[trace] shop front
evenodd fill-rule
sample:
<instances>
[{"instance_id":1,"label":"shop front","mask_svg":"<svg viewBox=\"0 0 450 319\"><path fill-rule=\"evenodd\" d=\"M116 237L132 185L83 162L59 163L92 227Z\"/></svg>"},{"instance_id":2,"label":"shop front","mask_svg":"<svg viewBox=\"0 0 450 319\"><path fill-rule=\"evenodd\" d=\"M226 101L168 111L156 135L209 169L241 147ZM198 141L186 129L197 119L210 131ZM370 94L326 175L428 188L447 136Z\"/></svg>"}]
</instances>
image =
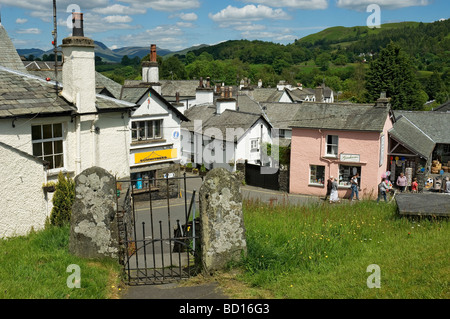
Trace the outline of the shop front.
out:
<instances>
[{"instance_id":1,"label":"shop front","mask_svg":"<svg viewBox=\"0 0 450 319\"><path fill-rule=\"evenodd\" d=\"M168 188L170 197L176 197L179 193L178 181L176 180L180 175L180 168L178 154L177 150L170 147L161 148L138 150L132 150L130 159L131 163L131 176L133 191L137 200L141 199L148 200L148 193L151 192L153 198L157 199L162 198L167 198Z\"/></svg>"}]
</instances>

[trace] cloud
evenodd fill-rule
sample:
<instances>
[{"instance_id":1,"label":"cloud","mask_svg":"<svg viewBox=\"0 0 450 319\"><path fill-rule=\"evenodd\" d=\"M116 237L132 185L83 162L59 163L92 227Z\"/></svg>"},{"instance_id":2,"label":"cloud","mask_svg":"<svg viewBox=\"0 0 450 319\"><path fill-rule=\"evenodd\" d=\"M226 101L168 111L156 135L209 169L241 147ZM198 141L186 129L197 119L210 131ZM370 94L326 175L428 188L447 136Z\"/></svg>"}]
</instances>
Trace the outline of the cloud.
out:
<instances>
[{"instance_id":1,"label":"cloud","mask_svg":"<svg viewBox=\"0 0 450 319\"><path fill-rule=\"evenodd\" d=\"M275 9L262 5L248 5L242 8L237 8L230 5L228 7L215 14L209 13L209 18L216 22L237 21L254 21L266 19L280 19L284 20L291 19L289 15L281 9Z\"/></svg>"},{"instance_id":2,"label":"cloud","mask_svg":"<svg viewBox=\"0 0 450 319\"><path fill-rule=\"evenodd\" d=\"M185 21L195 21L199 18L198 17L196 13L182 13L179 15L180 19L181 19Z\"/></svg>"},{"instance_id":3,"label":"cloud","mask_svg":"<svg viewBox=\"0 0 450 319\"><path fill-rule=\"evenodd\" d=\"M178 11L189 9L199 8L200 4L199 0L122 0L121 2L131 3L134 7L149 8L159 11L165 11L169 12Z\"/></svg>"},{"instance_id":4,"label":"cloud","mask_svg":"<svg viewBox=\"0 0 450 319\"><path fill-rule=\"evenodd\" d=\"M337 0L336 5L341 8L345 8L348 9L361 11L366 9L368 5L372 4L376 4L385 9L395 9L414 6L426 6L430 4L432 0Z\"/></svg>"},{"instance_id":5,"label":"cloud","mask_svg":"<svg viewBox=\"0 0 450 319\"><path fill-rule=\"evenodd\" d=\"M20 18L17 18L16 21L17 24L24 24L29 21L27 20L29 19L23 18L24 19Z\"/></svg>"},{"instance_id":6,"label":"cloud","mask_svg":"<svg viewBox=\"0 0 450 319\"><path fill-rule=\"evenodd\" d=\"M104 21L108 23L128 23L133 21L133 20L130 16L126 15L127 16L117 15L113 15L111 16L107 16L102 19Z\"/></svg>"},{"instance_id":7,"label":"cloud","mask_svg":"<svg viewBox=\"0 0 450 319\"><path fill-rule=\"evenodd\" d=\"M119 4L115 4L110 6L105 7L95 8L92 11L96 13L108 15L129 15L140 14L144 14L148 11L144 8L132 7Z\"/></svg>"},{"instance_id":8,"label":"cloud","mask_svg":"<svg viewBox=\"0 0 450 319\"><path fill-rule=\"evenodd\" d=\"M20 29L15 32L18 34L35 34L33 35L41 34L42 31L40 29L36 28L30 28L26 29Z\"/></svg>"},{"instance_id":9,"label":"cloud","mask_svg":"<svg viewBox=\"0 0 450 319\"><path fill-rule=\"evenodd\" d=\"M269 5L273 7L286 7L297 9L323 10L328 8L328 0L280 0L276 1L270 0L240 0L243 2L247 2Z\"/></svg>"}]
</instances>

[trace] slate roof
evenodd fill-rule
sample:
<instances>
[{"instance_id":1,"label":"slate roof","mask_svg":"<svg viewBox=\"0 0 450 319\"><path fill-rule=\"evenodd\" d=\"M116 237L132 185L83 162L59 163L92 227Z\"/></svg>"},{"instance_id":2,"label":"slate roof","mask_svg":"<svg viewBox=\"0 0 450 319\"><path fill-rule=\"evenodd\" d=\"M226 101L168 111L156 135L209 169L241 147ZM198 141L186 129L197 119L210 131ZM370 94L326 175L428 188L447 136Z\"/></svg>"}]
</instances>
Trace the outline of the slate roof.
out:
<instances>
[{"instance_id":1,"label":"slate roof","mask_svg":"<svg viewBox=\"0 0 450 319\"><path fill-rule=\"evenodd\" d=\"M450 100L449 100L433 110L433 111L444 112L450 112Z\"/></svg>"},{"instance_id":2,"label":"slate roof","mask_svg":"<svg viewBox=\"0 0 450 319\"><path fill-rule=\"evenodd\" d=\"M42 61L24 61L23 63L27 70L29 74L35 75L44 79L49 78L53 80L55 79L54 66L54 62ZM96 72L96 92L108 95L108 91L113 98L119 99L121 93L122 85L110 79L98 72ZM62 71L60 66L58 69L58 75L56 81L61 82L62 80Z\"/></svg>"},{"instance_id":3,"label":"slate roof","mask_svg":"<svg viewBox=\"0 0 450 319\"><path fill-rule=\"evenodd\" d=\"M139 103L142 98L150 93L153 96L157 97L166 105L168 109L172 110L173 113L183 121L189 121L189 119L175 107L156 91L148 84L139 82L138 85L136 81L133 86L133 82L128 81L122 88L120 99L131 103L135 104Z\"/></svg>"},{"instance_id":4,"label":"slate roof","mask_svg":"<svg viewBox=\"0 0 450 319\"><path fill-rule=\"evenodd\" d=\"M257 114L230 110L226 110L218 116L216 113L216 107L212 104L205 104L203 105L195 106L187 110L185 114L190 120L192 122L182 123L182 128L186 129L194 133L194 121L202 121L202 133L203 135L208 128L216 128L221 131L223 139L230 142L241 139L247 130L251 128L259 119L266 120L262 114ZM227 135L227 129L235 129L237 134L234 136ZM242 128L242 131L237 129Z\"/></svg>"},{"instance_id":5,"label":"slate roof","mask_svg":"<svg viewBox=\"0 0 450 319\"><path fill-rule=\"evenodd\" d=\"M295 124L294 120L294 116L302 109L303 105L302 103L260 103L267 117L274 128L281 129L289 129L294 124Z\"/></svg>"},{"instance_id":6,"label":"slate roof","mask_svg":"<svg viewBox=\"0 0 450 319\"><path fill-rule=\"evenodd\" d=\"M5 118L43 115L70 114L77 111L76 107L57 94L55 87L56 83L52 81L48 82L40 77L8 69L4 67L0 66L0 118ZM122 101L97 94L96 108L99 112L123 110L127 110L135 107L135 104ZM58 83L58 91L63 86Z\"/></svg>"},{"instance_id":7,"label":"slate roof","mask_svg":"<svg viewBox=\"0 0 450 319\"><path fill-rule=\"evenodd\" d=\"M449 131L450 125L450 112L441 112L431 111L427 112L411 111L393 111L397 121L401 119L401 117L405 117L414 125L425 134L431 138L435 143L440 144L450 144L450 135Z\"/></svg>"},{"instance_id":8,"label":"slate roof","mask_svg":"<svg viewBox=\"0 0 450 319\"><path fill-rule=\"evenodd\" d=\"M315 91L311 89L307 88L299 89L297 88L292 90L286 89L285 90L286 92L294 102L297 102L304 101L308 96L311 97L315 96Z\"/></svg>"},{"instance_id":9,"label":"slate roof","mask_svg":"<svg viewBox=\"0 0 450 319\"><path fill-rule=\"evenodd\" d=\"M401 118L397 120L393 128L389 132L390 136L407 147L407 148L416 153L426 158L430 158L431 155L436 145L434 141L405 117L401 117Z\"/></svg>"},{"instance_id":10,"label":"slate roof","mask_svg":"<svg viewBox=\"0 0 450 319\"><path fill-rule=\"evenodd\" d=\"M260 102L279 102L280 99L284 93L284 90L280 91L276 88L255 88L251 94L252 94L254 100Z\"/></svg>"},{"instance_id":11,"label":"slate roof","mask_svg":"<svg viewBox=\"0 0 450 319\"><path fill-rule=\"evenodd\" d=\"M372 104L355 104L333 103L321 103L305 102L300 105L299 109L295 115L293 115L293 120L290 127L299 128L321 129L340 130L369 131L380 132L384 129L385 122L390 110L389 108L376 107Z\"/></svg>"},{"instance_id":12,"label":"slate roof","mask_svg":"<svg viewBox=\"0 0 450 319\"><path fill-rule=\"evenodd\" d=\"M15 48L5 29L0 22L0 66L25 73L27 72L23 65L22 61Z\"/></svg>"},{"instance_id":13,"label":"slate roof","mask_svg":"<svg viewBox=\"0 0 450 319\"><path fill-rule=\"evenodd\" d=\"M13 71L0 66L0 118L16 117L34 115L40 114L41 115L59 113L70 113L77 110L75 107L60 97L57 97L55 90L55 83L49 82L34 76L16 71Z\"/></svg>"}]
</instances>

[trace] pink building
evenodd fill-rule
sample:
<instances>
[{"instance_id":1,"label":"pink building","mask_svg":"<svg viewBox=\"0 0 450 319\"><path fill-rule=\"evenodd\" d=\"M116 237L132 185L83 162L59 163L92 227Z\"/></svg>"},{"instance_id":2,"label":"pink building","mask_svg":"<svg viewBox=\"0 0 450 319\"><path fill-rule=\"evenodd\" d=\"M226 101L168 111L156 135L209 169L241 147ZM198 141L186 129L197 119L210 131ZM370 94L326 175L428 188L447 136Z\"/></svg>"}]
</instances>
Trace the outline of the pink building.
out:
<instances>
[{"instance_id":1,"label":"pink building","mask_svg":"<svg viewBox=\"0 0 450 319\"><path fill-rule=\"evenodd\" d=\"M388 132L393 126L389 100L385 98L380 98L375 105L311 103L304 103L292 122L291 162L290 169L290 193L325 196L327 180L331 175L337 179L339 187L339 198L349 198L351 192L350 187L350 180L357 172L359 176L359 198L376 197L378 193L378 187L382 174L388 170Z\"/></svg>"}]
</instances>

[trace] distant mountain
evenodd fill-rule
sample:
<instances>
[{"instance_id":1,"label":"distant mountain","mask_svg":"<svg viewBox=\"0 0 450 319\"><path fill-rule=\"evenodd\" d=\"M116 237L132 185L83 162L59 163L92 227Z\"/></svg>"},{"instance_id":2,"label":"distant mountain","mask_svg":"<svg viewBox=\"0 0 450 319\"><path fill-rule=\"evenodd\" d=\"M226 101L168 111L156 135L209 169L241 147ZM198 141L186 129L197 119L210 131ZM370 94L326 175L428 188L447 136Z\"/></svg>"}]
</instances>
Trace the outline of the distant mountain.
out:
<instances>
[{"instance_id":1,"label":"distant mountain","mask_svg":"<svg viewBox=\"0 0 450 319\"><path fill-rule=\"evenodd\" d=\"M31 48L33 49L17 49L17 51L20 56L24 56L27 57L30 55L32 55L36 57L41 57L45 52L45 51L35 48Z\"/></svg>"},{"instance_id":2,"label":"distant mountain","mask_svg":"<svg viewBox=\"0 0 450 319\"><path fill-rule=\"evenodd\" d=\"M135 47L137 46L129 47L125 47L112 50L102 43L98 41L94 41L95 46L95 50L96 56L101 57L104 62L119 63L122 59L122 57L126 55L131 59L137 56L141 59L150 53L150 47ZM181 55L185 55L187 52L209 46L204 44L202 45L196 46L179 51L173 51L165 49L157 48L157 54L162 57L169 56L177 54ZM53 53L53 49L46 51L39 49L32 48L34 49L19 49L17 50L20 56L29 57L27 56L32 55L38 58L42 58L44 54L49 55Z\"/></svg>"}]
</instances>

